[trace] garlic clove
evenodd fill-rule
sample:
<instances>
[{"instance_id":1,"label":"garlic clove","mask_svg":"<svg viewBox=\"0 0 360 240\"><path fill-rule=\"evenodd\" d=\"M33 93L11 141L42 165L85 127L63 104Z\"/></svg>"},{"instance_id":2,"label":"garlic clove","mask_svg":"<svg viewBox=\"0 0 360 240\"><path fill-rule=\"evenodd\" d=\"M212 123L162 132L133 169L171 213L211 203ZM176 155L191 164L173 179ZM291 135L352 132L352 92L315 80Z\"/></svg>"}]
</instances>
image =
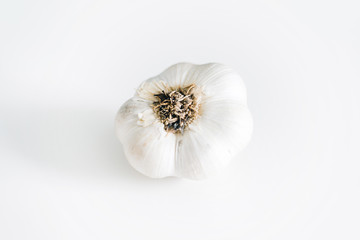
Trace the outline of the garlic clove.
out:
<instances>
[{"instance_id":1,"label":"garlic clove","mask_svg":"<svg viewBox=\"0 0 360 240\"><path fill-rule=\"evenodd\" d=\"M246 146L250 139L252 131L252 120L250 112L246 108L241 105L222 101L218 101L209 106L203 106L208 108L204 110L203 114L200 119L189 126L189 130L182 135L178 135L178 143L175 160L176 176L194 179L202 179L216 174L226 167L234 156L237 153Z\"/></svg>"},{"instance_id":2,"label":"garlic clove","mask_svg":"<svg viewBox=\"0 0 360 240\"><path fill-rule=\"evenodd\" d=\"M174 135L166 133L161 123L155 121L150 124L147 119L145 119L146 125L141 125L141 117L150 116L148 103L138 98L134 97L126 102L120 109L117 115L116 124L117 135L123 145L124 152L130 164L137 170L145 175L155 178L160 178L173 175L174 171L174 157L176 137Z\"/></svg>"}]
</instances>

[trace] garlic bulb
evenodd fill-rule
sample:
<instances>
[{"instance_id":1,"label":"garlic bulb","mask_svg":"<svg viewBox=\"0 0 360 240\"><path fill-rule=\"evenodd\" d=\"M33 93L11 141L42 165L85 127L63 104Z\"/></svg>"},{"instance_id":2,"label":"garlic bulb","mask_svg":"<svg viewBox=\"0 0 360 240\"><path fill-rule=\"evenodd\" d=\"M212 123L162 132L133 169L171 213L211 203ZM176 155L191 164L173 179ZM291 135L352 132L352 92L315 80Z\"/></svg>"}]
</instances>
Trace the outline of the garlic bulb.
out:
<instances>
[{"instance_id":1,"label":"garlic bulb","mask_svg":"<svg viewBox=\"0 0 360 240\"><path fill-rule=\"evenodd\" d=\"M137 170L145 175L155 178L174 176L192 179L202 179L214 174L226 167L233 156L239 151L244 148L249 141L252 133L252 118L247 106L246 88L239 75L229 67L221 64L213 63L198 65L187 63L179 63L170 67L159 75L149 79L141 84L134 96L122 105L116 117L116 129L117 135L123 145L125 154L130 164Z\"/></svg>"}]
</instances>

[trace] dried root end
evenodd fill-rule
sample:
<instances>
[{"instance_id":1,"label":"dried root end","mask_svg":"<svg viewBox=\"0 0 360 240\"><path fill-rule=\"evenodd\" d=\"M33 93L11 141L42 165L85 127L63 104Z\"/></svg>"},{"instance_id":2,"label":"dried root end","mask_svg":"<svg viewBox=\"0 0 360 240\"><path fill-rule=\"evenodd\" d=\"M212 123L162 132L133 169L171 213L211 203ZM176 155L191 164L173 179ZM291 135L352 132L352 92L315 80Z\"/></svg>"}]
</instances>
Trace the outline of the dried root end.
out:
<instances>
[{"instance_id":1,"label":"dried root end","mask_svg":"<svg viewBox=\"0 0 360 240\"><path fill-rule=\"evenodd\" d=\"M183 133L187 126L190 124L199 116L200 98L195 84L192 84L186 87L175 89L169 92L163 92L153 95L158 99L153 104L153 109L156 115L160 121L164 124L164 128L167 132L176 133Z\"/></svg>"}]
</instances>

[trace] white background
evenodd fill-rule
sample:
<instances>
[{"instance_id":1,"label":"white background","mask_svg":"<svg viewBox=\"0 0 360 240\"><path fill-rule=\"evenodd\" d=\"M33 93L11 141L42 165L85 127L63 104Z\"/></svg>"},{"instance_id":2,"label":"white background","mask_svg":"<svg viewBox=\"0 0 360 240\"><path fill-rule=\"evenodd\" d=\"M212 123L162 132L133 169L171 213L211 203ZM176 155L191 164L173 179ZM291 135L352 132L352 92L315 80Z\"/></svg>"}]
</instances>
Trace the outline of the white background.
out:
<instances>
[{"instance_id":1,"label":"white background","mask_svg":"<svg viewBox=\"0 0 360 240\"><path fill-rule=\"evenodd\" d=\"M195 239L359 239L360 165L359 143L360 129L360 18L358 1L326 1L316 0L294 1L277 0L267 1L106 1L21 1L1 0L0 5L0 239ZM156 180L142 176L128 165L113 129L115 113L124 101L131 97L135 89L143 80L158 74L170 65L183 61L195 63L219 62L232 66L241 74L248 89L249 107L254 117L254 134L251 142L223 174L205 181L194 181L171 178Z\"/></svg>"}]
</instances>

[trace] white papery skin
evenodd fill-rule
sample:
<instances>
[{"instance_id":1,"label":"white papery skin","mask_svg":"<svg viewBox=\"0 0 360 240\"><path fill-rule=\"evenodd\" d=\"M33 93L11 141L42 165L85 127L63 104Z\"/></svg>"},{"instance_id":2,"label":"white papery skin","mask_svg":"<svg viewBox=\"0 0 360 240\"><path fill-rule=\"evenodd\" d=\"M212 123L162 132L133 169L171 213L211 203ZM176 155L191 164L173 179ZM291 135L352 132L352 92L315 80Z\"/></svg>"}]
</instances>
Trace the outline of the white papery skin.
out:
<instances>
[{"instance_id":1,"label":"white papery skin","mask_svg":"<svg viewBox=\"0 0 360 240\"><path fill-rule=\"evenodd\" d=\"M227 166L233 156L245 147L249 141L252 133L253 123L251 115L247 107L246 89L240 76L229 67L221 64L213 63L198 65L187 63L179 63L170 67L159 75L149 79L141 84L134 96L122 105L116 117L116 129L117 135L123 145L125 154L130 164L137 170L143 174L153 178L160 178L171 176L193 179L203 179L215 174ZM157 118L152 107L153 102L157 100L154 95L172 86L186 87L194 83L201 90L200 111L200 116L185 129L183 134L175 134L164 130L164 126Z\"/></svg>"}]
</instances>

